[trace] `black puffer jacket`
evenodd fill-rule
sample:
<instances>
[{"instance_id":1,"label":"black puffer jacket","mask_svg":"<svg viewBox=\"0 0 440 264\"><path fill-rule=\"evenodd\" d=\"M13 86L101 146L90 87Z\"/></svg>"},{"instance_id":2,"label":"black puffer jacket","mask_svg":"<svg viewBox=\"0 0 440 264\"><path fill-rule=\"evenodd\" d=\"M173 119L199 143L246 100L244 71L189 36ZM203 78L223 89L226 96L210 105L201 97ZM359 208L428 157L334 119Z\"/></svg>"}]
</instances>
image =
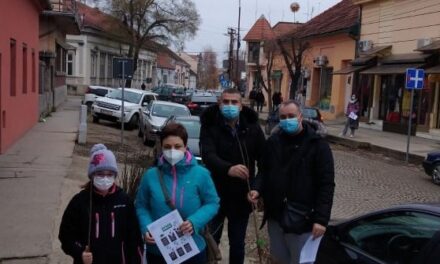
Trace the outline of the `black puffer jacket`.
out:
<instances>
[{"instance_id":1,"label":"black puffer jacket","mask_svg":"<svg viewBox=\"0 0 440 264\"><path fill-rule=\"evenodd\" d=\"M204 111L201 117L201 132L200 136L202 159L206 166L211 172L218 193L221 199L221 205L220 210L228 214L247 214L252 210L247 198L248 189L246 181L235 177L228 176L228 170L234 165L248 163L251 183L254 179L256 161L259 167L265 140L263 132L258 122L258 116L256 112L247 107L243 106L239 119L238 125L236 130L238 134L234 134L231 128L227 126L218 106L214 105ZM244 161L241 153L243 153Z\"/></svg>"},{"instance_id":2,"label":"black puffer jacket","mask_svg":"<svg viewBox=\"0 0 440 264\"><path fill-rule=\"evenodd\" d=\"M261 194L263 198L265 207L265 219L271 219L278 220L281 215L283 205L283 201L286 197L290 200L308 207L314 211L312 217L313 223L317 223L326 226L329 220L332 206L335 183L334 182L334 164L332 152L327 142L321 136L317 135L312 127L305 122L302 122L304 129L301 134L293 137L280 130L270 136L266 143L264 153L262 170L258 177L256 188Z\"/></svg>"},{"instance_id":3,"label":"black puffer jacket","mask_svg":"<svg viewBox=\"0 0 440 264\"><path fill-rule=\"evenodd\" d=\"M140 231L133 204L129 197L117 186L115 192L104 197L93 192L92 205L92 211L91 250L94 264L117 264L126 263L128 264L141 263L142 243ZM73 197L65 211L62 220L59 233L59 238L61 242L63 251L74 259L74 264L83 264L81 257L88 240L89 212L89 201L90 194L88 190L84 190Z\"/></svg>"}]
</instances>

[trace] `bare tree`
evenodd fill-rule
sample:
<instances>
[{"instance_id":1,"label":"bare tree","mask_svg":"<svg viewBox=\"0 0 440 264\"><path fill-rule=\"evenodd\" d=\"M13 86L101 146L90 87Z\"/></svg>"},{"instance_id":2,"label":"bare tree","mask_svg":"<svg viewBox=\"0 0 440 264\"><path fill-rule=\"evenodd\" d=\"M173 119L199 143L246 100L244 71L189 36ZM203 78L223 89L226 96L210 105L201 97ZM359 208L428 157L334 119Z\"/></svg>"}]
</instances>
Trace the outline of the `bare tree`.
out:
<instances>
[{"instance_id":1,"label":"bare tree","mask_svg":"<svg viewBox=\"0 0 440 264\"><path fill-rule=\"evenodd\" d=\"M298 85L301 75L304 54L310 47L309 42L303 39L295 37L295 34L287 36L278 38L277 42L287 68L291 79L290 88L290 99L294 99L296 93L298 89Z\"/></svg>"},{"instance_id":2,"label":"bare tree","mask_svg":"<svg viewBox=\"0 0 440 264\"><path fill-rule=\"evenodd\" d=\"M258 83L262 85L267 94L268 108L272 110L272 99L271 101L272 93L272 70L274 62L274 59L278 52L278 47L276 41L272 40L265 40L263 50L266 63L264 67L261 65L259 59L257 59L256 67L257 71L256 77ZM265 79L263 76L263 69L265 73Z\"/></svg>"},{"instance_id":3,"label":"bare tree","mask_svg":"<svg viewBox=\"0 0 440 264\"><path fill-rule=\"evenodd\" d=\"M133 69L136 72L140 49L153 40L162 44L176 43L181 49L185 40L194 37L201 21L193 0L109 0L112 14L119 18L125 24L127 32L130 37L129 41L130 45L128 53L128 57L133 58L134 62ZM128 81L127 86L131 85Z\"/></svg>"},{"instance_id":4,"label":"bare tree","mask_svg":"<svg viewBox=\"0 0 440 264\"><path fill-rule=\"evenodd\" d=\"M199 87L206 89L215 89L218 85L217 56L211 47L206 47L201 55L199 67Z\"/></svg>"}]
</instances>

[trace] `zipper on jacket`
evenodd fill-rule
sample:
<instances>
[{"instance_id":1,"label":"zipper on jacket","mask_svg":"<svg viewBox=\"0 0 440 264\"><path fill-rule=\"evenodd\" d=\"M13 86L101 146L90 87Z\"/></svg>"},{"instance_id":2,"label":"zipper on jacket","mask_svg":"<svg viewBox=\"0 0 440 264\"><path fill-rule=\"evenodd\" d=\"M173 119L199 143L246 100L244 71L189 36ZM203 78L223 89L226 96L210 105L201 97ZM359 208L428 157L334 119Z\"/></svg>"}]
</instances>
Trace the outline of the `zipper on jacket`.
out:
<instances>
[{"instance_id":1,"label":"zipper on jacket","mask_svg":"<svg viewBox=\"0 0 440 264\"><path fill-rule=\"evenodd\" d=\"M126 262L125 258L124 245L124 241L122 241L121 244L122 260L122 263L125 264Z\"/></svg>"},{"instance_id":2,"label":"zipper on jacket","mask_svg":"<svg viewBox=\"0 0 440 264\"><path fill-rule=\"evenodd\" d=\"M111 212L111 230L112 238L116 237L115 236L115 217L114 212Z\"/></svg>"},{"instance_id":3,"label":"zipper on jacket","mask_svg":"<svg viewBox=\"0 0 440 264\"><path fill-rule=\"evenodd\" d=\"M177 173L175 165L174 165L171 170L171 171L173 178L172 201L174 205L175 207L176 205L176 197L177 181Z\"/></svg>"},{"instance_id":4,"label":"zipper on jacket","mask_svg":"<svg viewBox=\"0 0 440 264\"><path fill-rule=\"evenodd\" d=\"M185 191L184 187L181 188L180 197L180 208L183 208L183 203L184 193L184 189Z\"/></svg>"},{"instance_id":5,"label":"zipper on jacket","mask_svg":"<svg viewBox=\"0 0 440 264\"><path fill-rule=\"evenodd\" d=\"M97 240L99 237L99 213L96 213L95 216L95 222L96 220L95 229L95 234Z\"/></svg>"}]
</instances>

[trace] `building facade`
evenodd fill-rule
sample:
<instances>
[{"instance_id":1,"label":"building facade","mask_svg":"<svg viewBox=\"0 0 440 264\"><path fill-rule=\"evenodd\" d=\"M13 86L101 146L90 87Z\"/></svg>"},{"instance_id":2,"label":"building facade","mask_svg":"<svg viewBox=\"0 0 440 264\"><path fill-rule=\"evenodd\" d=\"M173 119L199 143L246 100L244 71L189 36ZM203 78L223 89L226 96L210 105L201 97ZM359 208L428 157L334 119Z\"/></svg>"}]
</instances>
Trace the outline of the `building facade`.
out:
<instances>
[{"instance_id":1,"label":"building facade","mask_svg":"<svg viewBox=\"0 0 440 264\"><path fill-rule=\"evenodd\" d=\"M80 35L67 35L67 44L73 48L67 51L66 62L66 68L67 82L69 93L76 94L84 94L88 86L95 85L113 87L120 87L124 84L122 79L113 78L113 58L124 57L128 55L129 45L121 38L126 34L123 28L118 28L123 26L113 17L100 11L99 9L90 7L86 5L78 3L79 11L83 19L83 21ZM154 69L156 64L156 53L147 47L140 50L137 65L137 69L133 75L131 87L136 88L140 88L143 82L148 89L153 86Z\"/></svg>"},{"instance_id":2,"label":"building facade","mask_svg":"<svg viewBox=\"0 0 440 264\"><path fill-rule=\"evenodd\" d=\"M14 1L4 1L0 2L0 16L3 22L0 25L0 153L3 153L37 123L39 114L38 107L38 85L39 81L38 70L39 38L39 17L43 10L50 9L50 2L43 0L18 0Z\"/></svg>"},{"instance_id":3,"label":"building facade","mask_svg":"<svg viewBox=\"0 0 440 264\"><path fill-rule=\"evenodd\" d=\"M67 60L72 51L74 53L74 48L66 43L66 34L80 34L80 20L75 0L50 0L52 8L44 11L40 18L40 37L39 41L40 49L39 55L40 61L39 66L39 76L41 77L39 87L39 110L40 116L44 116L53 111L63 102L66 100L67 92L66 78L67 70Z\"/></svg>"},{"instance_id":4,"label":"building facade","mask_svg":"<svg viewBox=\"0 0 440 264\"><path fill-rule=\"evenodd\" d=\"M390 0L352 0L362 8L361 35L359 44L360 56L364 57L368 56L376 58L377 62L376 66L359 72L363 80L357 88L361 96L362 108L369 124L375 124L375 128L381 130L407 134L409 119L413 120L412 134L418 133L428 135L440 135L439 103L440 89L438 81L439 69L434 67L438 65L440 45L440 4L438 0L415 1L405 0L398 1ZM425 88L415 92L412 114L410 112L410 104L411 98L409 90L405 89L405 73L407 68L426 68L428 73L425 77Z\"/></svg>"}]
</instances>

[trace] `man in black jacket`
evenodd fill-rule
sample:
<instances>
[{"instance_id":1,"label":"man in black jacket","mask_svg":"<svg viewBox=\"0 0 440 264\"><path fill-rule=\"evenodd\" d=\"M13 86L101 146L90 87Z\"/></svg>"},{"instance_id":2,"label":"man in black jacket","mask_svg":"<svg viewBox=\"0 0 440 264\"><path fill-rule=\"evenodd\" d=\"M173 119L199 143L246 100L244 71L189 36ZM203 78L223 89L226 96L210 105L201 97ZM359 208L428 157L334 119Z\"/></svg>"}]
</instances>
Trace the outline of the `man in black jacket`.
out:
<instances>
[{"instance_id":1,"label":"man in black jacket","mask_svg":"<svg viewBox=\"0 0 440 264\"><path fill-rule=\"evenodd\" d=\"M305 242L311 235L316 239L325 233L330 216L332 206L335 183L334 182L334 164L332 152L327 142L315 132L313 128L305 122L303 122L299 104L293 100L281 103L279 112L280 124L280 131L273 134L266 143L264 151L262 169L258 176L254 190L249 193L249 199L255 203L261 193L264 201L265 209L264 223L267 219L271 248L271 255L281 263L298 263L301 249ZM288 205L293 207L298 214L294 213L293 216L300 216L304 225L297 226L301 221L291 223L283 221L289 214L284 210Z\"/></svg>"},{"instance_id":2,"label":"man in black jacket","mask_svg":"<svg viewBox=\"0 0 440 264\"><path fill-rule=\"evenodd\" d=\"M234 89L227 89L221 94L219 105L212 106L204 111L201 117L201 132L200 136L202 159L206 166L211 172L218 193L221 199L219 213L211 222L210 227L216 242L220 242L223 227L224 219L228 217L228 233L230 248L230 264L242 264L244 260L245 237L249 214L252 209L251 205L247 200L247 194L249 190L249 184L253 184L256 161L260 165L259 160L261 156L265 140L264 135L258 122L258 116L256 112L242 105L240 93Z\"/></svg>"}]
</instances>

